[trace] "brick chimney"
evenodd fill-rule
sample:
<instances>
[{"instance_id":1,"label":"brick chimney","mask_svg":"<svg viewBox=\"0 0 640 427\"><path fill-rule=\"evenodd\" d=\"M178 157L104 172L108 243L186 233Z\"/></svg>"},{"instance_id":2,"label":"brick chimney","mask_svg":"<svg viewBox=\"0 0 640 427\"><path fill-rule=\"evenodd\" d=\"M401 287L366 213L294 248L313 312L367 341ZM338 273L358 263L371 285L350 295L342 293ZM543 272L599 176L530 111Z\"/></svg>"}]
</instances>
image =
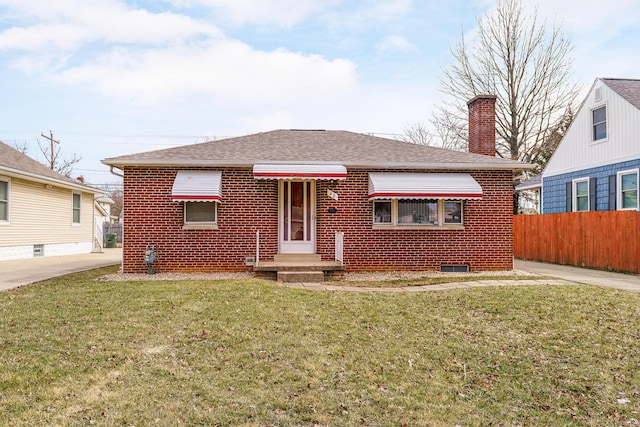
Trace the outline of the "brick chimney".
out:
<instances>
[{"instance_id":1,"label":"brick chimney","mask_svg":"<svg viewBox=\"0 0 640 427\"><path fill-rule=\"evenodd\" d=\"M480 154L494 157L496 153L495 107L496 95L479 95L467 102L469 113L469 129L468 152L473 153Z\"/></svg>"}]
</instances>

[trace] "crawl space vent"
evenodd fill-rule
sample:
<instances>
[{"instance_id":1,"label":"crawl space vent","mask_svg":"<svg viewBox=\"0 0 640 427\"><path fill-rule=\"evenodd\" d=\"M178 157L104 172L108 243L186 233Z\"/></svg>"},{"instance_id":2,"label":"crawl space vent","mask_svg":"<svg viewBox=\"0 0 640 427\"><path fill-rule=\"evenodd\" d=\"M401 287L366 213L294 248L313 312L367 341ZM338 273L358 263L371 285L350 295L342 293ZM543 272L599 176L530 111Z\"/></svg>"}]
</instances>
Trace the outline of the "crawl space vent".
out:
<instances>
[{"instance_id":1,"label":"crawl space vent","mask_svg":"<svg viewBox=\"0 0 640 427\"><path fill-rule=\"evenodd\" d=\"M440 271L443 272L469 272L469 266L467 265L441 265L440 267Z\"/></svg>"}]
</instances>

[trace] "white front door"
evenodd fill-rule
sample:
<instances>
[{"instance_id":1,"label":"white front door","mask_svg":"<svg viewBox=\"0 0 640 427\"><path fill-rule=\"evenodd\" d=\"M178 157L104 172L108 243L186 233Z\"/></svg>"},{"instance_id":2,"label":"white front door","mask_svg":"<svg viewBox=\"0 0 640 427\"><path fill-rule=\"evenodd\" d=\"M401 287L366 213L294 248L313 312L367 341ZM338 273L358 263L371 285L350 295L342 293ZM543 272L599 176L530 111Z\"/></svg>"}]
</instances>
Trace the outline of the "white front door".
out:
<instances>
[{"instance_id":1,"label":"white front door","mask_svg":"<svg viewBox=\"0 0 640 427\"><path fill-rule=\"evenodd\" d=\"M315 225L315 181L296 181L280 180L279 185L279 252L285 254L315 254L315 236L316 232Z\"/></svg>"}]
</instances>

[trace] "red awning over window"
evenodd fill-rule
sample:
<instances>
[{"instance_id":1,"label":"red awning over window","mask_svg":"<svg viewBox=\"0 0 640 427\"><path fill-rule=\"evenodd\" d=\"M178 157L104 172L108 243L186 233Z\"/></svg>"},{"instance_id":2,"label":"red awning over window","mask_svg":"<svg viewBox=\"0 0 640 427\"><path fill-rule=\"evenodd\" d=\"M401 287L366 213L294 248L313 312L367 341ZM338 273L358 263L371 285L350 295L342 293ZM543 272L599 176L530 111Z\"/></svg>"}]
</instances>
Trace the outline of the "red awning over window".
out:
<instances>
[{"instance_id":1,"label":"red awning over window","mask_svg":"<svg viewBox=\"0 0 640 427\"><path fill-rule=\"evenodd\" d=\"M467 199L482 199L482 190L480 186L471 175L460 173L369 173L369 200L380 199L452 199L456 200Z\"/></svg>"},{"instance_id":2,"label":"red awning over window","mask_svg":"<svg viewBox=\"0 0 640 427\"><path fill-rule=\"evenodd\" d=\"M254 178L259 179L302 179L325 180L339 180L346 179L347 175L347 171L345 167L341 165L319 165L315 164L311 165L301 164L255 164L253 170Z\"/></svg>"},{"instance_id":3,"label":"red awning over window","mask_svg":"<svg viewBox=\"0 0 640 427\"><path fill-rule=\"evenodd\" d=\"M177 175L174 182L172 190L172 201L202 202L214 202L221 203L221 177L222 173L219 171L178 171Z\"/></svg>"}]
</instances>

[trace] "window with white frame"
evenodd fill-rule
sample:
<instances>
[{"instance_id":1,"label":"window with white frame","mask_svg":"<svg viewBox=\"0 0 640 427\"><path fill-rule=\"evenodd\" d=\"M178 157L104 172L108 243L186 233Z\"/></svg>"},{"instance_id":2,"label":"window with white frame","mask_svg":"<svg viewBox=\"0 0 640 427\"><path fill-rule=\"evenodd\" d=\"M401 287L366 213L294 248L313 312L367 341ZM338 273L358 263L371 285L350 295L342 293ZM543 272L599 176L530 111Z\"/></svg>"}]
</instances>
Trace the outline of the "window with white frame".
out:
<instances>
[{"instance_id":1,"label":"window with white frame","mask_svg":"<svg viewBox=\"0 0 640 427\"><path fill-rule=\"evenodd\" d=\"M385 200L383 201L375 201L373 204L373 218L374 224L388 225L392 224L392 202Z\"/></svg>"},{"instance_id":2,"label":"window with white frame","mask_svg":"<svg viewBox=\"0 0 640 427\"><path fill-rule=\"evenodd\" d=\"M598 141L607 138L607 125L606 110L606 106L603 106L596 109L592 110L592 119L593 137L593 141Z\"/></svg>"},{"instance_id":3,"label":"window with white frame","mask_svg":"<svg viewBox=\"0 0 640 427\"><path fill-rule=\"evenodd\" d=\"M184 225L215 225L217 222L217 203L211 202L184 202Z\"/></svg>"},{"instance_id":4,"label":"window with white frame","mask_svg":"<svg viewBox=\"0 0 640 427\"><path fill-rule=\"evenodd\" d=\"M617 205L620 210L638 210L638 169L634 170L618 172L617 177L617 186L618 190L617 195Z\"/></svg>"},{"instance_id":5,"label":"window with white frame","mask_svg":"<svg viewBox=\"0 0 640 427\"><path fill-rule=\"evenodd\" d=\"M401 226L429 226L462 225L463 221L462 212L463 205L462 201L441 200L431 199L395 199L391 200L377 200L373 202L373 225Z\"/></svg>"},{"instance_id":6,"label":"window with white frame","mask_svg":"<svg viewBox=\"0 0 640 427\"><path fill-rule=\"evenodd\" d=\"M75 224L80 224L81 220L81 194L77 193L73 193L72 196L72 223Z\"/></svg>"},{"instance_id":7,"label":"window with white frame","mask_svg":"<svg viewBox=\"0 0 640 427\"><path fill-rule=\"evenodd\" d=\"M8 179L0 178L0 223L4 223L9 221L9 183Z\"/></svg>"},{"instance_id":8,"label":"window with white frame","mask_svg":"<svg viewBox=\"0 0 640 427\"><path fill-rule=\"evenodd\" d=\"M589 211L589 180L588 178L573 180L573 211Z\"/></svg>"}]
</instances>

